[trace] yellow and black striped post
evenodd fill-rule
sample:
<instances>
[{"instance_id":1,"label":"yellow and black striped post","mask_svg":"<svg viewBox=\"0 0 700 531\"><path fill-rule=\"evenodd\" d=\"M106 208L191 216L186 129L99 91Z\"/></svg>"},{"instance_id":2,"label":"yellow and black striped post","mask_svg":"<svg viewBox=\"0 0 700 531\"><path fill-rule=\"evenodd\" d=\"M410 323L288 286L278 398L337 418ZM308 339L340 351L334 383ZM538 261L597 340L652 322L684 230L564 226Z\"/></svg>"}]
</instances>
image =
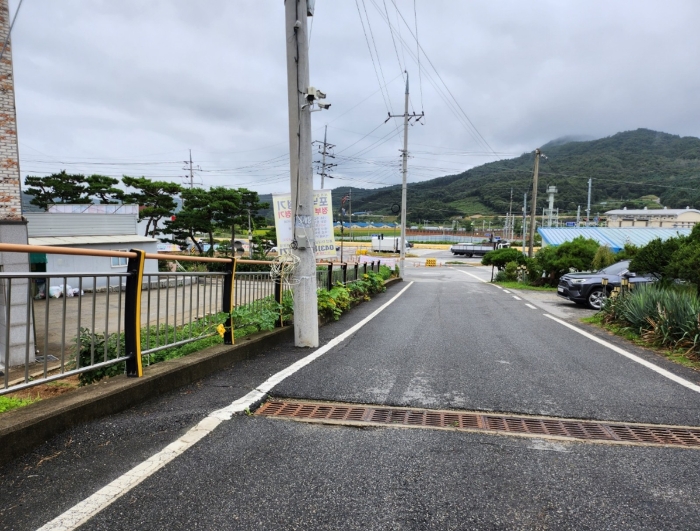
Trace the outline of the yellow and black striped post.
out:
<instances>
[{"instance_id":1,"label":"yellow and black striped post","mask_svg":"<svg viewBox=\"0 0 700 531\"><path fill-rule=\"evenodd\" d=\"M137 257L128 259L127 268L128 275L126 280L124 322L125 355L129 357L126 362L126 372L128 377L141 377L143 374L141 354L141 300L143 276L145 261L145 251L131 248L130 252L136 253Z\"/></svg>"},{"instance_id":2,"label":"yellow and black striped post","mask_svg":"<svg viewBox=\"0 0 700 531\"><path fill-rule=\"evenodd\" d=\"M279 313L279 317L275 325L278 328L284 326L283 311L282 305L283 299L283 280L281 275L274 278L275 300L280 306Z\"/></svg>"},{"instance_id":3,"label":"yellow and black striped post","mask_svg":"<svg viewBox=\"0 0 700 531\"><path fill-rule=\"evenodd\" d=\"M223 338L226 345L230 345L234 344L234 325L232 313L234 309L235 279L236 258L231 256L230 262L226 264L225 273L223 284L222 312L227 315L224 325L225 329Z\"/></svg>"}]
</instances>

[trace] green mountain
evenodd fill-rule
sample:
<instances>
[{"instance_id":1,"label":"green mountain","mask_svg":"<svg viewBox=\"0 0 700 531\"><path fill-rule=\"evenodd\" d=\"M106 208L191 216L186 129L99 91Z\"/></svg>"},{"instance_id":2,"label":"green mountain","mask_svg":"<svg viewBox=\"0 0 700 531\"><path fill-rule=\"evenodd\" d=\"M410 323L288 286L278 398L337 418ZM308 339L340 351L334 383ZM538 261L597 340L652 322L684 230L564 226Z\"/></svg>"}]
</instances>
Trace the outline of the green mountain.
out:
<instances>
[{"instance_id":1,"label":"green mountain","mask_svg":"<svg viewBox=\"0 0 700 531\"><path fill-rule=\"evenodd\" d=\"M569 137L546 143L541 149L546 158L542 158L540 164L537 207L538 211L547 206L546 188L552 184L558 188L554 206L564 213L575 214L578 205L585 211L587 201L588 179L592 179L592 215L623 206L631 208L666 206L670 208L700 207L700 138L684 137L643 129L638 129L591 141L572 141ZM407 218L414 222L424 219L439 222L455 217L478 214L503 215L509 211L511 188L513 192L513 212L520 213L524 193L528 192L528 203L531 199L534 156L534 151L516 158L485 164L462 173L407 185ZM369 211L377 215L391 215L391 206L400 202L400 185L371 190L353 189L353 212ZM333 190L333 203L336 210L346 189Z\"/></svg>"}]
</instances>

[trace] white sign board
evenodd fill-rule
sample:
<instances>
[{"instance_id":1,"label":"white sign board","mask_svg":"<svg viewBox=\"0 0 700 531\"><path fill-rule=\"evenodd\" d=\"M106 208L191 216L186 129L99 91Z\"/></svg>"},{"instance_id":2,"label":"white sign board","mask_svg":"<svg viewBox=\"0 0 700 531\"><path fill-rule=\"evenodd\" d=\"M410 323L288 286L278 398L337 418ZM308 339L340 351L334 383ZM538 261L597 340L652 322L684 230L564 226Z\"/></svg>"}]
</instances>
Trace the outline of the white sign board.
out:
<instances>
[{"instance_id":1,"label":"white sign board","mask_svg":"<svg viewBox=\"0 0 700 531\"><path fill-rule=\"evenodd\" d=\"M333 226L333 215L330 190L315 190L314 195L314 252L316 258L336 258L336 247ZM278 249L279 254L291 254L291 244L293 237L292 227L293 217L291 198L291 194L273 194L272 198Z\"/></svg>"}]
</instances>

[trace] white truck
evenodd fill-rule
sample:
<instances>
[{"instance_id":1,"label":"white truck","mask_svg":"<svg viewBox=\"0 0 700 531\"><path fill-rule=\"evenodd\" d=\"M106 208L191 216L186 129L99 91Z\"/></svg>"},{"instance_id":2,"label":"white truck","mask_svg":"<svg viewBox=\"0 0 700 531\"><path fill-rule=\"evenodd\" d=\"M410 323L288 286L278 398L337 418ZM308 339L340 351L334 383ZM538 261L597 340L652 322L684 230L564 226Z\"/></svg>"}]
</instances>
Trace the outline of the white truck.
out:
<instances>
[{"instance_id":1,"label":"white truck","mask_svg":"<svg viewBox=\"0 0 700 531\"><path fill-rule=\"evenodd\" d=\"M374 252L385 252L398 253L400 252L401 238L396 236L372 235L371 250ZM406 250L413 246L410 242L406 241Z\"/></svg>"}]
</instances>

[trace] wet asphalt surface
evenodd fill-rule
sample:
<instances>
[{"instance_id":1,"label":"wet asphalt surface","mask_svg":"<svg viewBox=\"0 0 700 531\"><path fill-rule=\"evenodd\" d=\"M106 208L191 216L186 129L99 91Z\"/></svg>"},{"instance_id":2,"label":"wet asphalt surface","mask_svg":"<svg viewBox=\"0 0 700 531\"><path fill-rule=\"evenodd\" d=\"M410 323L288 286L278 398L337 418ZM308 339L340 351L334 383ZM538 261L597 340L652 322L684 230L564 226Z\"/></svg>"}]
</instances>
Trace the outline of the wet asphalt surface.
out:
<instances>
[{"instance_id":1,"label":"wet asphalt surface","mask_svg":"<svg viewBox=\"0 0 700 531\"><path fill-rule=\"evenodd\" d=\"M700 450L620 446L422 429L340 427L238 415L85 524L81 529L666 529L700 529ZM452 268L407 268L407 279L416 281L400 298L354 335L274 388L272 396L437 408L471 409L610 420L700 425L700 396L543 316L551 301L521 300ZM0 529L36 529L164 447L208 414L242 396L269 377L310 352L286 344L207 379L111 417L70 430L0 470ZM406 286L406 281L349 312L341 321L321 328L322 344L354 325ZM698 383L698 374L666 363L657 356L620 342L625 348ZM471 274L485 278L489 271L469 267Z\"/></svg>"}]
</instances>

